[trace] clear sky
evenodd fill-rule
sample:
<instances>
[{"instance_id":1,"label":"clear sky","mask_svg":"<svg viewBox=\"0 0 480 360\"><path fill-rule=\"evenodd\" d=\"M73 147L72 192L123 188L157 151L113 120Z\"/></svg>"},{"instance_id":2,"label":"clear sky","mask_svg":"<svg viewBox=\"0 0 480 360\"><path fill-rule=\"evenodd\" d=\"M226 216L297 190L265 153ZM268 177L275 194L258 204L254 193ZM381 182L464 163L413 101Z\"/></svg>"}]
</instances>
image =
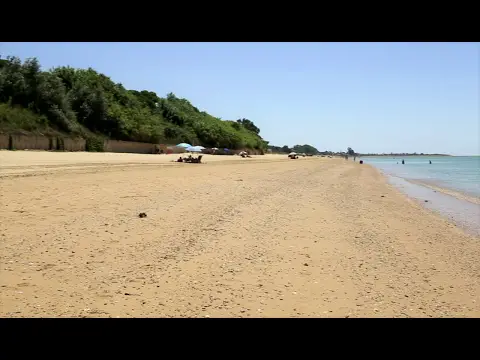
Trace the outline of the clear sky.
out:
<instances>
[{"instance_id":1,"label":"clear sky","mask_svg":"<svg viewBox=\"0 0 480 360\"><path fill-rule=\"evenodd\" d=\"M480 106L479 43L0 43L1 56L37 57L44 69L62 65L83 68L91 67L130 89L155 91L161 97L172 91L176 96L186 98L198 108L225 120L249 118L261 129L261 135L273 145L312 144L320 150L343 151L349 146L358 152L436 152L460 155L480 154Z\"/></svg>"}]
</instances>

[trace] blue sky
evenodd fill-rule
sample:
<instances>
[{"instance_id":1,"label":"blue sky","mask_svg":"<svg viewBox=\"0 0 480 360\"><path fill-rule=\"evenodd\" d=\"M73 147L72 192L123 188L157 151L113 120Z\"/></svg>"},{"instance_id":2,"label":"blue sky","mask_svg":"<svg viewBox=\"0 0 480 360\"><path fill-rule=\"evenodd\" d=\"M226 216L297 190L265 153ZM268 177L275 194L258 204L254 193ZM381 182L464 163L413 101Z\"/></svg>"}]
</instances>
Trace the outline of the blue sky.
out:
<instances>
[{"instance_id":1,"label":"blue sky","mask_svg":"<svg viewBox=\"0 0 480 360\"><path fill-rule=\"evenodd\" d=\"M37 57L44 69L62 65L84 68L91 67L130 89L155 91L161 97L170 92L187 99L198 108L226 120L245 118L252 120L261 130L261 135L275 145L312 144L320 150L344 151L348 146L359 152L438 152L456 154L480 154L479 137L480 102L479 43L0 43L1 56Z\"/></svg>"}]
</instances>

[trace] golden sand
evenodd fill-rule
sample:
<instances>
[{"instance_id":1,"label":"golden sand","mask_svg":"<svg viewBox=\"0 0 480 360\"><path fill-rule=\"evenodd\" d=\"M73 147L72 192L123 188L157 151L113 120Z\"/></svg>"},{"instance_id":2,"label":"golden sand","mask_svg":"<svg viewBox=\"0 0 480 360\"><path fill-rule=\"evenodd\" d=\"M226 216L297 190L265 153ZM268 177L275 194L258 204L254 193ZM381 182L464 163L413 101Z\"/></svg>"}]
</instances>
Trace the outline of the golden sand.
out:
<instances>
[{"instance_id":1,"label":"golden sand","mask_svg":"<svg viewBox=\"0 0 480 360\"><path fill-rule=\"evenodd\" d=\"M206 156L204 165L170 163L177 156L157 155L24 152L0 151L0 317L387 317L480 317L480 239L467 234L397 191L372 167L339 159L319 158L288 159L284 156L260 156L249 159L221 156ZM148 217L138 218L143 211Z\"/></svg>"}]
</instances>

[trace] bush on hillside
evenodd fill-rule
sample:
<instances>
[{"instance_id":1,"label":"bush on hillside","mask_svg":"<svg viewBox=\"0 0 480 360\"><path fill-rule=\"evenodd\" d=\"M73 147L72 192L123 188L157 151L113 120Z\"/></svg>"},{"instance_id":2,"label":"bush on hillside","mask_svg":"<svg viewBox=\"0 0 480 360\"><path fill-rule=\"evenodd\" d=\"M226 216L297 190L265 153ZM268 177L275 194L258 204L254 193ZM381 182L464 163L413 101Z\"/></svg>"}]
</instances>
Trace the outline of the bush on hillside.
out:
<instances>
[{"instance_id":1,"label":"bush on hillside","mask_svg":"<svg viewBox=\"0 0 480 360\"><path fill-rule=\"evenodd\" d=\"M238 149L245 148L266 149L268 143L259 136L260 130L251 120L224 121L198 109L185 99L178 98L171 92L164 99L149 91L126 90L122 84L112 82L110 78L91 69L75 69L67 66L54 68L49 71L42 71L38 59L27 59L23 63L16 56L0 60L0 130L49 131L84 137L89 141L88 149L100 149L95 139L103 137L119 140L158 143L162 142L169 143L186 142L207 147Z\"/></svg>"}]
</instances>

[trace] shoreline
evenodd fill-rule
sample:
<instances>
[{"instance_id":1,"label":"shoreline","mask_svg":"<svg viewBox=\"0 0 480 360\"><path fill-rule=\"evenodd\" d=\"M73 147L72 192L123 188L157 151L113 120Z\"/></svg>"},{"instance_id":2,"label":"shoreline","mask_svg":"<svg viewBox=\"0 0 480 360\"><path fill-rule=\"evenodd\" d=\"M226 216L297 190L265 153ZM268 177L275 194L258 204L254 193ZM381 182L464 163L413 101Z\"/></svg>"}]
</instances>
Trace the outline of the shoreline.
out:
<instances>
[{"instance_id":1,"label":"shoreline","mask_svg":"<svg viewBox=\"0 0 480 360\"><path fill-rule=\"evenodd\" d=\"M420 206L432 214L441 218L458 227L467 234L480 237L480 224L478 220L480 217L480 198L462 192L432 184L424 180L420 180L404 178L397 175L391 174L377 167L373 164L365 164L373 169L385 178L386 182L403 195L407 201L413 201Z\"/></svg>"},{"instance_id":2,"label":"shoreline","mask_svg":"<svg viewBox=\"0 0 480 360\"><path fill-rule=\"evenodd\" d=\"M456 226L458 226L464 231L475 236L480 236L480 224L478 220L480 217L480 205L473 203L441 191L437 192L431 188L422 184L417 184L406 179L390 175L387 175L388 181L398 190L404 194L407 198L412 200L427 210Z\"/></svg>"},{"instance_id":3,"label":"shoreline","mask_svg":"<svg viewBox=\"0 0 480 360\"><path fill-rule=\"evenodd\" d=\"M480 206L480 197L474 196L474 195L462 192L461 191L439 186L433 182L431 183L425 180L405 179L408 181L415 184L426 187L431 189L453 197L463 201L466 201Z\"/></svg>"},{"instance_id":4,"label":"shoreline","mask_svg":"<svg viewBox=\"0 0 480 360\"><path fill-rule=\"evenodd\" d=\"M479 317L480 305L472 300L480 298L480 241L480 237L469 235L442 217L429 211L393 186L378 169L341 159L317 158L280 161L282 157L236 161L212 161L204 165L159 166L151 156L137 157L134 166L124 165L132 159L129 154L119 154L111 167L96 163L95 168L79 168L74 171L65 166L66 159L13 156L7 162L11 164L21 158L23 169L39 165L35 176L0 179L4 201L0 209L0 255L2 296L0 300L0 316L9 317ZM44 174L40 163L66 167ZM87 158L100 161L106 157L96 154ZM86 160L76 155L70 165ZM148 217L138 218L139 212L145 212Z\"/></svg>"},{"instance_id":5,"label":"shoreline","mask_svg":"<svg viewBox=\"0 0 480 360\"><path fill-rule=\"evenodd\" d=\"M433 181L421 180L405 178L387 171L375 166L375 164L367 164L377 170L381 175L386 177L389 183L399 190L409 198L416 201L425 208L432 211L438 215L459 226L466 232L476 235L480 235L480 224L478 220L480 217L480 198L476 196L457 189L453 189L440 186Z\"/></svg>"}]
</instances>

